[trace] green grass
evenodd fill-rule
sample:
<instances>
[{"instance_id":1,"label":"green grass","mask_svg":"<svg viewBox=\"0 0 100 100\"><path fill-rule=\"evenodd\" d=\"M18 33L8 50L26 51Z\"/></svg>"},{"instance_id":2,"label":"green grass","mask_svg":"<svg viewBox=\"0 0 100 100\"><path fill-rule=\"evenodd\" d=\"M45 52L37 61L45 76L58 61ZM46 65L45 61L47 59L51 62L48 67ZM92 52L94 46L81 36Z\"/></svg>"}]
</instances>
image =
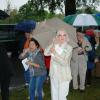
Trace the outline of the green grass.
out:
<instances>
[{"instance_id":1,"label":"green grass","mask_svg":"<svg viewBox=\"0 0 100 100\"><path fill-rule=\"evenodd\" d=\"M84 93L83 93L79 91L75 91L71 89L69 93L68 100L100 100L100 79L95 79L94 81L93 79L92 85L90 87L86 87L86 89Z\"/></svg>"},{"instance_id":2,"label":"green grass","mask_svg":"<svg viewBox=\"0 0 100 100\"><path fill-rule=\"evenodd\" d=\"M79 91L76 91L70 88L69 95L68 96L68 100L100 100L100 79L94 79L91 86L90 87L86 87L85 93L84 91L83 93ZM18 89L11 90L10 93L10 100L28 100L27 97L28 97L28 93L27 89L23 88L16 88ZM44 88L45 95L43 100L51 100L51 96L50 91L51 93L50 88L50 84L46 84L45 83Z\"/></svg>"}]
</instances>

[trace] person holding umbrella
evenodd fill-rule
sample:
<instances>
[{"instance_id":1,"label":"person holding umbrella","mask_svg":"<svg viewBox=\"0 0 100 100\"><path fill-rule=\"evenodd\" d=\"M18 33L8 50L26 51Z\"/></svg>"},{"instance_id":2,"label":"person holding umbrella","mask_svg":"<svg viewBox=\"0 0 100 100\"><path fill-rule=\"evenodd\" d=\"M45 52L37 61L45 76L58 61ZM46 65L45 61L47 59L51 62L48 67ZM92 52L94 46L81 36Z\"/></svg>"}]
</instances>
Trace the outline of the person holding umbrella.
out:
<instances>
[{"instance_id":1,"label":"person holding umbrella","mask_svg":"<svg viewBox=\"0 0 100 100\"><path fill-rule=\"evenodd\" d=\"M25 32L25 34L24 32L25 36L19 40L22 41L18 44L20 44L20 52L19 59L22 59L20 55L21 55L22 51L23 53L28 47L29 49L29 43L32 37L31 33ZM25 84L26 88L29 84L30 80L30 76L29 69L25 71L24 69L24 72Z\"/></svg>"},{"instance_id":2,"label":"person holding umbrella","mask_svg":"<svg viewBox=\"0 0 100 100\"><path fill-rule=\"evenodd\" d=\"M70 63L72 52L72 45L71 47L68 43L69 39L67 32L63 29L61 29L57 31L57 35L56 36L53 40L51 44L52 45L49 45L46 49L45 48L44 55L48 56L49 55L51 56L50 67L50 73L51 89L51 96L52 100L66 100L66 96L68 95L69 91L69 85L72 78L71 76Z\"/></svg>"},{"instance_id":3,"label":"person holding umbrella","mask_svg":"<svg viewBox=\"0 0 100 100\"><path fill-rule=\"evenodd\" d=\"M24 34L19 40L19 52L20 54L24 51L29 47L29 43L32 37L32 33L31 35L32 30L34 30L36 26L36 22L33 20L25 20L19 23L15 26L15 30L20 31L18 32L22 32L22 34ZM30 79L29 70L25 71L24 72L25 82L25 86L28 86L29 84ZM20 56L19 54L19 58L21 59Z\"/></svg>"}]
</instances>

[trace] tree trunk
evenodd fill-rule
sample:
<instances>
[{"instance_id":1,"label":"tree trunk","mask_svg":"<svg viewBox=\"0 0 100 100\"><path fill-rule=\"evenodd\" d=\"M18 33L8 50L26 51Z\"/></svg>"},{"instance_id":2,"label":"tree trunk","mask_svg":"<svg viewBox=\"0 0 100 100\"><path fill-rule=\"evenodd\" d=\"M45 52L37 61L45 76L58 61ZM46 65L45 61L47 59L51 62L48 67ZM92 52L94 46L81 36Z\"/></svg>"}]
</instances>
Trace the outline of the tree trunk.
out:
<instances>
[{"instance_id":1,"label":"tree trunk","mask_svg":"<svg viewBox=\"0 0 100 100\"><path fill-rule=\"evenodd\" d=\"M66 0L65 3L65 16L73 14L77 13L76 12L76 6L75 1L77 0Z\"/></svg>"}]
</instances>

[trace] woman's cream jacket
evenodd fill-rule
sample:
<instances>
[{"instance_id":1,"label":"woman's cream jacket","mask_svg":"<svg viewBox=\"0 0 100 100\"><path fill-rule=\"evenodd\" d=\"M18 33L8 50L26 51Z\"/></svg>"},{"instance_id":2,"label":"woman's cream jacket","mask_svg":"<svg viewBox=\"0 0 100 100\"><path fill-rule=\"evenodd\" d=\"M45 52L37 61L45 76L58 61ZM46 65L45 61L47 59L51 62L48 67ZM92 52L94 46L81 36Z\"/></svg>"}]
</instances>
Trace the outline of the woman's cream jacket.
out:
<instances>
[{"instance_id":1,"label":"woman's cream jacket","mask_svg":"<svg viewBox=\"0 0 100 100\"><path fill-rule=\"evenodd\" d=\"M70 81L72 79L71 75L70 62L72 55L72 48L69 44L65 43L61 46L58 46L57 44L54 46L55 50L55 52L53 53L50 52L50 48L54 45L52 44L45 49L44 54L44 55L49 56L51 55L50 70L50 74L49 72L50 78L58 78L60 82L65 81Z\"/></svg>"}]
</instances>

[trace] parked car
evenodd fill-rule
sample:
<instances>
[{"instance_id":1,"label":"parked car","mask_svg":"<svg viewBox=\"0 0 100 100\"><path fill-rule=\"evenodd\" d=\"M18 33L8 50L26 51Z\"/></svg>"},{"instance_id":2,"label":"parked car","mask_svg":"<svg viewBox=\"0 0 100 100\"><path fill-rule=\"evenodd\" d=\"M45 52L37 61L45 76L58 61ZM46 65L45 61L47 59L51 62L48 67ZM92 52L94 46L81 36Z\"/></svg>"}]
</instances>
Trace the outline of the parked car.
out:
<instances>
[{"instance_id":1,"label":"parked car","mask_svg":"<svg viewBox=\"0 0 100 100\"><path fill-rule=\"evenodd\" d=\"M8 53L13 55L17 55L18 49L18 43L17 39L18 35L18 32L15 31L15 25L17 24L0 24L0 45L1 45L5 46L3 47L6 48Z\"/></svg>"}]
</instances>

